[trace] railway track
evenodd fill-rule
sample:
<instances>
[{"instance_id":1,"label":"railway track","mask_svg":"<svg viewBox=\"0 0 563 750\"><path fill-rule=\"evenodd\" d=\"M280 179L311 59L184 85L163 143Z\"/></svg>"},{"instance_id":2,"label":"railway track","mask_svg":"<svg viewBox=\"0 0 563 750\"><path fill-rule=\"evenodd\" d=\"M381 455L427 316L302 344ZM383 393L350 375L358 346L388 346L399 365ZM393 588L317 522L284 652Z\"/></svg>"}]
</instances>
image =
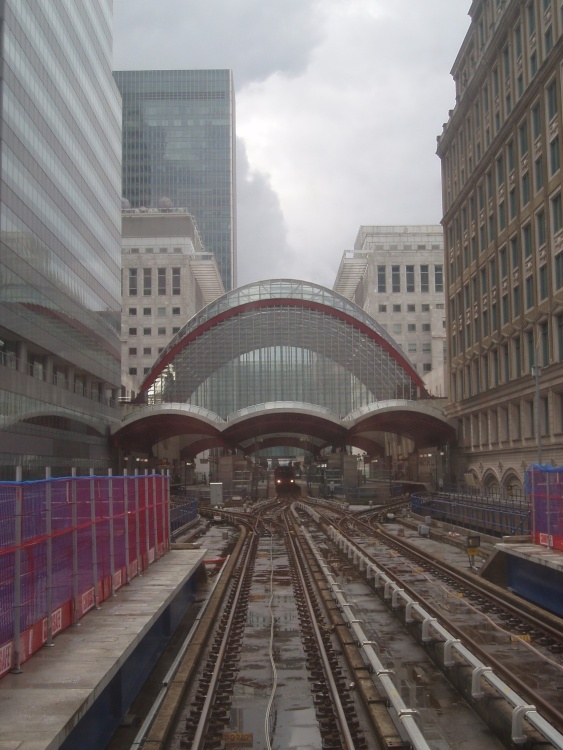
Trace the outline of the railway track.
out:
<instances>
[{"instance_id":1,"label":"railway track","mask_svg":"<svg viewBox=\"0 0 563 750\"><path fill-rule=\"evenodd\" d=\"M408 630L422 645L424 659L430 656L443 667L451 683L470 683L468 701L479 714L479 706L492 705L495 689L489 684L490 660L478 671L462 662L468 638L457 630L443 641L442 612L422 610L423 597L404 578L427 579L431 561L400 559L397 547L388 546L383 556L392 559L387 568L370 545L382 548L383 532L353 518L341 507L326 509L288 501L265 504L250 515L230 511L222 514L226 521L238 528L239 538L175 666L163 684L163 692L131 747L140 750L221 749L230 747L295 748L295 730L307 739L307 746L330 749L413 748L424 750L435 747L430 736L443 719L441 706L422 711L407 702L403 684L382 655L381 641L374 634L385 615L372 615L374 589L392 613L400 615L406 629L396 640L408 638ZM494 711L507 714L509 728L492 725L510 743L536 748L560 747L556 720L545 736L543 710L538 727L536 706L526 699L519 702L517 711ZM345 571L357 567L357 580L365 579L362 612L347 589ZM460 582L450 583L455 570L443 570L440 586L452 585L459 595ZM442 593L439 598L454 607L470 594L450 597ZM490 739L479 748L497 748L496 740ZM386 541L391 545L399 541L391 535ZM436 688L442 695L446 681ZM429 675L432 667L421 667Z\"/></svg>"}]
</instances>

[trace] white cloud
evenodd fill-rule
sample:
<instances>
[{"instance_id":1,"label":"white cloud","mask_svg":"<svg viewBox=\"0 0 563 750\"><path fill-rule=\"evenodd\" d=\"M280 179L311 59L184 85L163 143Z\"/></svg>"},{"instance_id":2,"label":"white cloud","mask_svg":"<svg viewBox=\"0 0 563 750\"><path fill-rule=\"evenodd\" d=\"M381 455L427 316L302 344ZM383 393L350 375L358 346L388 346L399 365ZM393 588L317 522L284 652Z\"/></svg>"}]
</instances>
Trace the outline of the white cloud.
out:
<instances>
[{"instance_id":1,"label":"white cloud","mask_svg":"<svg viewBox=\"0 0 563 750\"><path fill-rule=\"evenodd\" d=\"M237 132L243 143L238 189L239 213L239 283L270 275L304 278L332 286L343 251L351 248L360 224L435 224L441 219L440 163L435 153L437 136L454 102L454 85L449 73L468 26L469 0L283 0L229 0L195 0L188 5L178 1L116 0L115 68L232 68L237 89ZM132 6L136 9L134 20L126 14Z\"/></svg>"}]
</instances>

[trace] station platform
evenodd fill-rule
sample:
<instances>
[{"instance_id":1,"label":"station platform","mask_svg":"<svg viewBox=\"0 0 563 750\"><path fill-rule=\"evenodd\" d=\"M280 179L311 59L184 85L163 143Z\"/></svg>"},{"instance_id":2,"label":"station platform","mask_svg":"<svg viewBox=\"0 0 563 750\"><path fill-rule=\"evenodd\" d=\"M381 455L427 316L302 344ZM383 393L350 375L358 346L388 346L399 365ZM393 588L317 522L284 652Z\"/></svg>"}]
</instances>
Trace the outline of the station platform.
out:
<instances>
[{"instance_id":1,"label":"station platform","mask_svg":"<svg viewBox=\"0 0 563 750\"><path fill-rule=\"evenodd\" d=\"M195 597L199 575L204 575L203 562L206 549L177 549L158 560L127 585L120 588L114 597L103 602L100 608L85 615L78 625L68 628L57 636L52 647L45 646L22 665L22 674L7 674L0 682L0 750L96 750L105 747Z\"/></svg>"},{"instance_id":2,"label":"station platform","mask_svg":"<svg viewBox=\"0 0 563 750\"><path fill-rule=\"evenodd\" d=\"M480 575L493 582L505 586L524 598L550 611L563 618L563 601L560 593L563 588L563 552L527 541L515 541L497 542L494 546L494 552L480 571Z\"/></svg>"}]
</instances>

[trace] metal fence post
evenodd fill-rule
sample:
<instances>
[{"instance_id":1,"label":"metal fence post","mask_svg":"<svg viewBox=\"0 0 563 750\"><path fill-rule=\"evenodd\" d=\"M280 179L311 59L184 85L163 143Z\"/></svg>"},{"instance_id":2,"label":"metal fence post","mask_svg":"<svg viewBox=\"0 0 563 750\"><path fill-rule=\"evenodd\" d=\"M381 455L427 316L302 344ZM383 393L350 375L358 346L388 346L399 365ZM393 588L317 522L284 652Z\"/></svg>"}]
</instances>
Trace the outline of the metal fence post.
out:
<instances>
[{"instance_id":1,"label":"metal fence post","mask_svg":"<svg viewBox=\"0 0 563 750\"><path fill-rule=\"evenodd\" d=\"M13 602L14 614L13 618L14 638L14 651L12 673L19 674L22 672L20 664L21 654L21 566L22 544L22 518L23 504L22 467L17 465L16 470L16 482L20 485L16 487L14 529L15 548L14 561L14 579Z\"/></svg>"},{"instance_id":2,"label":"metal fence post","mask_svg":"<svg viewBox=\"0 0 563 750\"><path fill-rule=\"evenodd\" d=\"M144 494L145 508L144 506L145 520L145 532L146 544L147 568L150 560L150 536L149 513L149 500L150 496L149 491L149 484L148 469L144 469L144 486L145 490Z\"/></svg>"},{"instance_id":3,"label":"metal fence post","mask_svg":"<svg viewBox=\"0 0 563 750\"><path fill-rule=\"evenodd\" d=\"M110 555L110 573L111 581L110 585L111 597L115 596L115 561L114 538L114 515L113 492L112 468L108 468L108 491L109 513L109 533Z\"/></svg>"},{"instance_id":4,"label":"metal fence post","mask_svg":"<svg viewBox=\"0 0 563 750\"><path fill-rule=\"evenodd\" d=\"M129 584L131 579L130 574L129 560L130 554L129 518L128 501L128 482L127 469L124 469L123 475L124 477L124 507L125 529L125 553L126 575L126 583Z\"/></svg>"},{"instance_id":5,"label":"metal fence post","mask_svg":"<svg viewBox=\"0 0 563 750\"><path fill-rule=\"evenodd\" d=\"M140 551L140 545L139 500L139 474L138 469L135 469L135 518L136 540L136 555L138 571L138 575L142 575L142 563Z\"/></svg>"},{"instance_id":6,"label":"metal fence post","mask_svg":"<svg viewBox=\"0 0 563 750\"><path fill-rule=\"evenodd\" d=\"M52 592L53 580L52 557L52 496L51 467L46 467L45 471L46 483L46 534L47 538L46 543L46 597L47 619L47 640L46 645L53 646L52 611Z\"/></svg>"},{"instance_id":7,"label":"metal fence post","mask_svg":"<svg viewBox=\"0 0 563 750\"><path fill-rule=\"evenodd\" d=\"M153 521L154 531L155 553L155 559L160 556L158 553L158 534L157 511L157 479L160 479L159 475L155 474L153 477Z\"/></svg>"},{"instance_id":8,"label":"metal fence post","mask_svg":"<svg viewBox=\"0 0 563 750\"><path fill-rule=\"evenodd\" d=\"M161 487L162 526L163 548L163 553L167 553L169 550L169 546L168 542L169 536L166 520L166 514L167 496L166 489L170 487L170 470L166 469L166 481L163 481Z\"/></svg>"},{"instance_id":9,"label":"metal fence post","mask_svg":"<svg viewBox=\"0 0 563 750\"><path fill-rule=\"evenodd\" d=\"M96 512L94 486L94 469L90 467L90 480L89 484L90 494L90 507L91 529L92 559L92 575L94 590L94 605L96 609L100 609L98 590L98 575L97 552L97 535Z\"/></svg>"},{"instance_id":10,"label":"metal fence post","mask_svg":"<svg viewBox=\"0 0 563 750\"><path fill-rule=\"evenodd\" d=\"M73 558L72 562L73 600L73 624L80 626L79 617L78 599L79 591L78 554L78 539L77 516L77 496L76 473L76 467L72 467L71 471L72 477L70 483L72 510L72 538Z\"/></svg>"}]
</instances>

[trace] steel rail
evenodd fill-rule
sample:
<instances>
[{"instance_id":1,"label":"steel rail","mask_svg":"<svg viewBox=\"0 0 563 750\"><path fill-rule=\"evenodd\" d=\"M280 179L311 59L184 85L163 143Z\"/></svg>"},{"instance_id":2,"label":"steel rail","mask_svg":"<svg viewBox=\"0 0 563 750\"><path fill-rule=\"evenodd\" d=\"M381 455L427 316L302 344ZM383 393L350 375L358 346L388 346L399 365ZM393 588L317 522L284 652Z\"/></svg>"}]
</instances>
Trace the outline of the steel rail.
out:
<instances>
[{"instance_id":1,"label":"steel rail","mask_svg":"<svg viewBox=\"0 0 563 750\"><path fill-rule=\"evenodd\" d=\"M203 746L210 716L209 717L215 698L215 694L228 644L228 637L224 637L221 643L207 692L192 743L191 750L201 750ZM245 584L245 580L256 549L258 536L254 534L249 542L242 565L238 583L235 590L234 601L229 613L225 629L226 635L231 631L237 608L236 604L240 599L242 590Z\"/></svg>"},{"instance_id":2,"label":"steel rail","mask_svg":"<svg viewBox=\"0 0 563 750\"><path fill-rule=\"evenodd\" d=\"M487 682L513 706L513 724L512 728L513 740L516 744L520 744L527 738L523 735L522 722L524 718L559 750L563 750L563 735L550 722L537 712L535 704L541 704L544 714L552 716L555 721L562 719L541 697L532 691L519 679L504 669L502 662L494 659L464 634L453 624L448 621L448 629L439 623L439 619L447 619L427 602L423 608L416 599L417 593L390 571L363 551L357 543L332 526L329 530L329 536L334 542L339 537L343 547L353 550L358 557L363 559L368 571L372 570L375 579L383 583L385 588L385 598L392 598L396 603L399 598L405 602L405 620L412 622L412 616L415 611L421 619L423 630L423 638L428 639L430 628L445 641L444 652L449 655L453 649L473 669L472 686L472 698L480 697L479 681L482 679ZM521 696L492 670L490 663L494 664L497 671L518 687L526 699ZM458 635L471 644L472 651L462 644ZM477 653L487 661L482 661L473 652ZM535 700L533 705L528 699Z\"/></svg>"},{"instance_id":3,"label":"steel rail","mask_svg":"<svg viewBox=\"0 0 563 750\"><path fill-rule=\"evenodd\" d=\"M331 670L330 665L320 630L315 615L303 572L303 564L300 562L297 550L298 544L297 539L291 535L288 521L286 516L288 532L286 536L288 540L288 552L293 557L294 565L300 581L311 623L315 636L325 675L332 697L333 704L336 714L342 737L346 750L354 750L354 743L334 678Z\"/></svg>"}]
</instances>

